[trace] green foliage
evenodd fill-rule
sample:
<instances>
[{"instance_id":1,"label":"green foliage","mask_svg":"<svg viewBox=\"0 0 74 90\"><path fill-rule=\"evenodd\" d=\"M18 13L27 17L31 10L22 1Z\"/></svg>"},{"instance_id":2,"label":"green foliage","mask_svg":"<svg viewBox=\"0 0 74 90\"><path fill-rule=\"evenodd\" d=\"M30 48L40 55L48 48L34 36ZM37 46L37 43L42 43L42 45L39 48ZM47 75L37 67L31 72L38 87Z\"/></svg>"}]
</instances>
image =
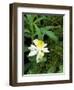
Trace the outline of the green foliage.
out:
<instances>
[{"instance_id":1,"label":"green foliage","mask_svg":"<svg viewBox=\"0 0 74 90\"><path fill-rule=\"evenodd\" d=\"M25 55L24 62L25 62L24 69L24 74L32 74L47 73L59 73L63 72L63 16L57 15L45 15L31 14L27 14L25 15L24 16L24 37L26 41L24 44L24 51ZM43 40L48 44L48 47L50 51L50 53L46 54L47 55L43 58L42 62L38 63L36 63L36 56L32 57L28 57L29 52L28 48L31 44L34 39L36 39L37 38Z\"/></svg>"}]
</instances>

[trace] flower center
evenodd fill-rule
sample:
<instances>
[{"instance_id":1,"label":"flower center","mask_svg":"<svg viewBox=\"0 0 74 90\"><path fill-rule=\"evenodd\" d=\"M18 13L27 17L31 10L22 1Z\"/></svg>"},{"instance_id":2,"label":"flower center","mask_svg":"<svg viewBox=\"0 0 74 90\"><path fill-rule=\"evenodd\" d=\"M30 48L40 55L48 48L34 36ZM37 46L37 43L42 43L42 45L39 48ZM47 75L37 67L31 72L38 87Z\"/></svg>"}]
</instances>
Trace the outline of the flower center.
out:
<instances>
[{"instance_id":1,"label":"flower center","mask_svg":"<svg viewBox=\"0 0 74 90\"><path fill-rule=\"evenodd\" d=\"M39 48L43 48L44 44L45 43L41 40L38 40L36 46Z\"/></svg>"}]
</instances>

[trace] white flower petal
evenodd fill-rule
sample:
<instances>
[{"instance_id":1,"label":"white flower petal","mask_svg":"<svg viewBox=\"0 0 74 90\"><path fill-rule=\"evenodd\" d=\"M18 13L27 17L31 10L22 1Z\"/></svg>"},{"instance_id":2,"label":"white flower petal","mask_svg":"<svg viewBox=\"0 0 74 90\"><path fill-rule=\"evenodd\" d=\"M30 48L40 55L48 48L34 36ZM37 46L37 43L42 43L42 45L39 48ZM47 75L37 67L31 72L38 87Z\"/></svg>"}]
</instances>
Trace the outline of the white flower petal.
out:
<instances>
[{"instance_id":1,"label":"white flower petal","mask_svg":"<svg viewBox=\"0 0 74 90\"><path fill-rule=\"evenodd\" d=\"M38 39L34 39L36 40L33 40L33 42L36 46L37 45Z\"/></svg>"},{"instance_id":2,"label":"white flower petal","mask_svg":"<svg viewBox=\"0 0 74 90\"><path fill-rule=\"evenodd\" d=\"M48 45L45 43L44 46L45 47Z\"/></svg>"},{"instance_id":3,"label":"white flower petal","mask_svg":"<svg viewBox=\"0 0 74 90\"><path fill-rule=\"evenodd\" d=\"M43 52L49 53L47 52L49 52L48 48L43 48Z\"/></svg>"},{"instance_id":4,"label":"white flower petal","mask_svg":"<svg viewBox=\"0 0 74 90\"><path fill-rule=\"evenodd\" d=\"M34 56L38 53L37 52L36 50L32 50L32 52L31 50L28 56Z\"/></svg>"},{"instance_id":5,"label":"white flower petal","mask_svg":"<svg viewBox=\"0 0 74 90\"><path fill-rule=\"evenodd\" d=\"M39 51L36 58L37 63L39 63L42 59L44 55L44 52Z\"/></svg>"},{"instance_id":6,"label":"white flower petal","mask_svg":"<svg viewBox=\"0 0 74 90\"><path fill-rule=\"evenodd\" d=\"M27 48L30 50L36 50L37 49L35 45L32 44L30 47Z\"/></svg>"}]
</instances>

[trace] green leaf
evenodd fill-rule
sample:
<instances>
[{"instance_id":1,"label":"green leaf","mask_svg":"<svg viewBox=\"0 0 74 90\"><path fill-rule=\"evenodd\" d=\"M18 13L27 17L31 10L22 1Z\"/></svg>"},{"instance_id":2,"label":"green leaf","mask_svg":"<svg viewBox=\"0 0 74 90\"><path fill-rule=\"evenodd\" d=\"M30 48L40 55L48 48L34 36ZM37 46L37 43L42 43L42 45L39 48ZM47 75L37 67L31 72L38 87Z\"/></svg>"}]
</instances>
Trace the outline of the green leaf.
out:
<instances>
[{"instance_id":1,"label":"green leaf","mask_svg":"<svg viewBox=\"0 0 74 90\"><path fill-rule=\"evenodd\" d=\"M38 18L33 22L36 23L44 19L45 19L47 18L43 16L43 17Z\"/></svg>"},{"instance_id":2,"label":"green leaf","mask_svg":"<svg viewBox=\"0 0 74 90\"><path fill-rule=\"evenodd\" d=\"M35 29L34 37L35 35L39 35L38 36L39 39L43 39L43 36L41 32L40 28L37 28L39 27L35 24L34 23Z\"/></svg>"},{"instance_id":3,"label":"green leaf","mask_svg":"<svg viewBox=\"0 0 74 90\"><path fill-rule=\"evenodd\" d=\"M32 23L33 21L33 16L29 14L28 13L27 18L29 23Z\"/></svg>"},{"instance_id":4,"label":"green leaf","mask_svg":"<svg viewBox=\"0 0 74 90\"><path fill-rule=\"evenodd\" d=\"M47 31L46 34L47 36L56 41L58 40L57 36L53 33L55 32L49 31Z\"/></svg>"},{"instance_id":5,"label":"green leaf","mask_svg":"<svg viewBox=\"0 0 74 90\"><path fill-rule=\"evenodd\" d=\"M46 35L53 40L57 41L58 39L54 32L50 31L47 31L49 30L45 28L41 28L41 32L45 35Z\"/></svg>"},{"instance_id":6,"label":"green leaf","mask_svg":"<svg viewBox=\"0 0 74 90\"><path fill-rule=\"evenodd\" d=\"M24 36L27 37L31 37L31 34L29 33L24 33Z\"/></svg>"},{"instance_id":7,"label":"green leaf","mask_svg":"<svg viewBox=\"0 0 74 90\"><path fill-rule=\"evenodd\" d=\"M59 68L59 70L60 68L59 73L63 72L63 65L60 65Z\"/></svg>"},{"instance_id":8,"label":"green leaf","mask_svg":"<svg viewBox=\"0 0 74 90\"><path fill-rule=\"evenodd\" d=\"M62 27L59 25L57 26L46 26L43 28L49 29L47 30L52 29L60 29Z\"/></svg>"},{"instance_id":9,"label":"green leaf","mask_svg":"<svg viewBox=\"0 0 74 90\"><path fill-rule=\"evenodd\" d=\"M30 30L26 29L25 28L24 33L30 33Z\"/></svg>"},{"instance_id":10,"label":"green leaf","mask_svg":"<svg viewBox=\"0 0 74 90\"><path fill-rule=\"evenodd\" d=\"M34 63L36 63L36 56L32 56L34 57L29 57L29 61L33 64Z\"/></svg>"},{"instance_id":11,"label":"green leaf","mask_svg":"<svg viewBox=\"0 0 74 90\"><path fill-rule=\"evenodd\" d=\"M47 72L50 73L54 73L56 69L53 65L52 67L49 68Z\"/></svg>"}]
</instances>

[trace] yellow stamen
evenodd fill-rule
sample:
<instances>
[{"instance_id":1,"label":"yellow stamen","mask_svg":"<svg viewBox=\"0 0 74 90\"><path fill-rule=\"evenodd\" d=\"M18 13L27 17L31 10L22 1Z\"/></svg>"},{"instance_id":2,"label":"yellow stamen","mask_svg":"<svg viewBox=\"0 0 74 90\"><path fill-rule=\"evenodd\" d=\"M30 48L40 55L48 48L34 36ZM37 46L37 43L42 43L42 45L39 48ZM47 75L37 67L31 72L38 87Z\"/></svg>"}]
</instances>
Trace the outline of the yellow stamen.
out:
<instances>
[{"instance_id":1,"label":"yellow stamen","mask_svg":"<svg viewBox=\"0 0 74 90\"><path fill-rule=\"evenodd\" d=\"M44 44L45 43L41 40L37 40L36 45L38 48L43 48Z\"/></svg>"}]
</instances>

